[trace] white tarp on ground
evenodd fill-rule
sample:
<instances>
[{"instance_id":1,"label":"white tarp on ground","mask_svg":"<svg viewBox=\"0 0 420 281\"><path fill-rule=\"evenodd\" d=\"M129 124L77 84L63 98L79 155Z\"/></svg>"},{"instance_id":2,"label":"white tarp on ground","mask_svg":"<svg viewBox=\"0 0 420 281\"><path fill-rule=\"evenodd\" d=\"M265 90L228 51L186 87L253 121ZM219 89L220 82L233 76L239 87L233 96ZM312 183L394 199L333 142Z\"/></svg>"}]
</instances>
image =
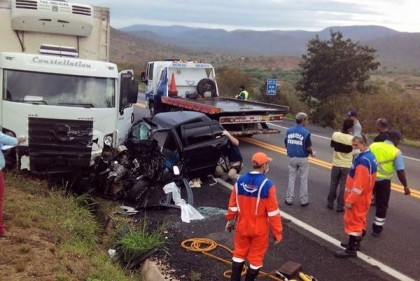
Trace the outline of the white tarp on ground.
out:
<instances>
[{"instance_id":1,"label":"white tarp on ground","mask_svg":"<svg viewBox=\"0 0 420 281\"><path fill-rule=\"evenodd\" d=\"M163 188L165 194L172 193L172 200L174 201L175 205L179 206L181 209L181 220L184 222L188 223L192 220L199 220L204 219L204 215L203 217L194 207L189 204L187 204L185 200L181 198L180 190L179 189L174 182L173 182L166 184Z\"/></svg>"}]
</instances>

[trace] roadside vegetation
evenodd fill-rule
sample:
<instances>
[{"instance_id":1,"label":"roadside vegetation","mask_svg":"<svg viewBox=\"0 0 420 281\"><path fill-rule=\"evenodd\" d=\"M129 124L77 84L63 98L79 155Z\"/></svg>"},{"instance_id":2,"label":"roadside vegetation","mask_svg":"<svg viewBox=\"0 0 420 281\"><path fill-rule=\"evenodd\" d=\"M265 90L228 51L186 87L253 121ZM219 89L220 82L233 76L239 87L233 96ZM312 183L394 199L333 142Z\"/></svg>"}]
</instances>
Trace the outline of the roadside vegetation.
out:
<instances>
[{"instance_id":1,"label":"roadside vegetation","mask_svg":"<svg viewBox=\"0 0 420 281\"><path fill-rule=\"evenodd\" d=\"M23 175L13 171L5 173L6 185L4 219L7 230L12 233L11 237L0 240L0 280L53 280L122 281L141 280L138 270L138 262L134 268L133 263L142 253L153 248L165 249L164 224L152 229L145 217L135 220L123 214L118 203L94 198L88 195L76 196L69 193L64 186L51 185L41 179ZM112 259L107 251L113 248L118 250Z\"/></svg>"},{"instance_id":2,"label":"roadside vegetation","mask_svg":"<svg viewBox=\"0 0 420 281\"><path fill-rule=\"evenodd\" d=\"M218 69L219 78L218 82L220 93L228 93L232 97L238 92L237 88L239 84L246 84L251 98L258 101L289 106L291 116L300 111L308 112L312 122L319 125L336 129L340 129L347 112L353 109L357 111L365 133L376 134L375 120L380 117L387 118L391 126L401 131L406 143L418 145L420 138L420 130L413 130L420 121L420 117L415 110L420 107L420 79L417 74L398 73L388 69L380 68L380 64L375 59L375 50L366 46L361 46L348 39L344 40L340 32L331 32L331 38L327 40L314 39L309 42L307 53L302 56L301 63L295 69L267 68L250 68L240 69L225 67ZM266 87L265 82L267 78L279 80L279 87L275 96L266 96L265 91Z\"/></svg>"},{"instance_id":3,"label":"roadside vegetation","mask_svg":"<svg viewBox=\"0 0 420 281\"><path fill-rule=\"evenodd\" d=\"M376 135L375 120L381 116L388 119L392 127L401 130L406 142L420 142L420 130L412 130L419 124L420 118L415 109L420 108L420 71L401 66L396 66L386 62L376 68L378 54L370 48L349 40L344 40L339 33L333 32L329 40L322 40L315 38L308 43L307 50L301 57L275 56L250 56L215 53L185 49L173 46L159 44L148 39L136 38L119 32L111 36L111 58L124 68L133 68L138 75L144 70L147 61L171 58L208 62L215 65L219 90L222 96L233 97L237 94L239 85L245 84L252 100L285 105L290 107L289 115L291 116L300 111L308 112L312 122L323 126L340 129L345 113L352 109L357 110L365 133ZM304 83L305 71L311 69L325 69L316 84ZM319 85L328 86L328 97L320 99L314 91L306 91L306 87L298 87L299 83L306 86ZM276 96L265 96L265 79L278 79L279 85ZM350 84L342 84L337 77L350 78ZM322 59L305 61L314 54L320 54ZM330 92L337 84L342 86ZM348 86L359 86L353 88Z\"/></svg>"}]
</instances>

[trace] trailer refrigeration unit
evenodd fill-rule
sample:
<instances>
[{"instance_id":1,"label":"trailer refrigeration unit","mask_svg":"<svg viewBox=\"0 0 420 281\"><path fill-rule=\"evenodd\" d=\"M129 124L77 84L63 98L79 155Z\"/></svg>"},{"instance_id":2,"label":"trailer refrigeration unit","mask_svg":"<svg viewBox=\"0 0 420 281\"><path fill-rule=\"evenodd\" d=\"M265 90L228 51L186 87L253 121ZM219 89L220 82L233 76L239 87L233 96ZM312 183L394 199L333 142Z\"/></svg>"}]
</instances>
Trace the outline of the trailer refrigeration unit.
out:
<instances>
[{"instance_id":1,"label":"trailer refrigeration unit","mask_svg":"<svg viewBox=\"0 0 420 281\"><path fill-rule=\"evenodd\" d=\"M39 0L0 0L0 120L3 132L16 136L27 135L29 140L17 149L17 163L20 169L27 169L35 173L58 173L85 171L101 153L105 145L116 147L125 141L126 135L133 122L133 104L137 99L138 88L132 70L127 70L119 72L115 64L108 62L110 36L109 9L61 1Z\"/></svg>"}]
</instances>

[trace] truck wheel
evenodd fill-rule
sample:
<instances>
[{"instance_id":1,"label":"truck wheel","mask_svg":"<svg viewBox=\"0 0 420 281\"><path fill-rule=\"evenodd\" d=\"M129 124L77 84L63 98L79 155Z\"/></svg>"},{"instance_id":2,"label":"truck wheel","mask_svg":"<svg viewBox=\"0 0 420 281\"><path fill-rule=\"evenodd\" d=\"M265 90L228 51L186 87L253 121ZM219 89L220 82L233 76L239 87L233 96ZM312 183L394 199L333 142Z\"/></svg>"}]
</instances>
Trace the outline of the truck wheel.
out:
<instances>
[{"instance_id":1,"label":"truck wheel","mask_svg":"<svg viewBox=\"0 0 420 281\"><path fill-rule=\"evenodd\" d=\"M214 81L210 79L206 78L204 78L199 81L197 85L197 92L200 96L205 97L210 97L204 94L207 92L211 92L211 97L216 97L217 95L216 89L216 85Z\"/></svg>"}]
</instances>

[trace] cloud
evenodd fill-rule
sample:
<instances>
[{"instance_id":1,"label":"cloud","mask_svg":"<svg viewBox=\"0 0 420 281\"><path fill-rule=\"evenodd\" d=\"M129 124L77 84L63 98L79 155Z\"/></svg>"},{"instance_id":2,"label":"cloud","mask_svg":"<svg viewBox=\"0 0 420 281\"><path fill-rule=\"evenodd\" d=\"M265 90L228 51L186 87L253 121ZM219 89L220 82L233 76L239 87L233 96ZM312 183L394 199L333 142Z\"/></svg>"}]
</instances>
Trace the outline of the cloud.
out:
<instances>
[{"instance_id":1,"label":"cloud","mask_svg":"<svg viewBox=\"0 0 420 281\"><path fill-rule=\"evenodd\" d=\"M182 25L195 27L222 28L227 30L240 29L267 30L306 30L311 31L323 29L330 26L349 25L381 25L401 31L420 31L420 19L416 13L420 5L416 0L366 0L362 1L346 0L265 0L261 1L239 0L228 1L224 0L183 0L175 1L171 0L149 1L121 0L117 1L85 0L75 0L79 3L109 7L111 11L111 26L118 28L138 24L165 25Z\"/></svg>"}]
</instances>

